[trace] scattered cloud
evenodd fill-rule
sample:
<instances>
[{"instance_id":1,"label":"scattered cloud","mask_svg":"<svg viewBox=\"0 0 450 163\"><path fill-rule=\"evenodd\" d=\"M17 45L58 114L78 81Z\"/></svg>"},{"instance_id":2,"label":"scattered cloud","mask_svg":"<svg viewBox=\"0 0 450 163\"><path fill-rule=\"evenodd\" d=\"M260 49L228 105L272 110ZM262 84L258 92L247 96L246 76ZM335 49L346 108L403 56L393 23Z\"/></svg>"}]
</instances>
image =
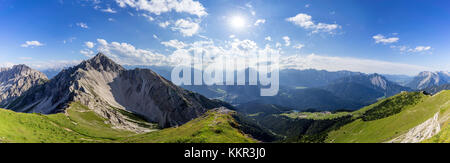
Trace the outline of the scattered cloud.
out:
<instances>
[{"instance_id":1,"label":"scattered cloud","mask_svg":"<svg viewBox=\"0 0 450 163\"><path fill-rule=\"evenodd\" d=\"M168 65L166 56L153 52L150 50L139 49L130 44L126 43L112 42L110 43L103 39L97 39L97 51L101 52L108 55L112 59L120 64L129 65L155 65L157 66Z\"/></svg>"},{"instance_id":2,"label":"scattered cloud","mask_svg":"<svg viewBox=\"0 0 450 163\"><path fill-rule=\"evenodd\" d=\"M174 27L172 27L173 32L174 31L178 31L182 33L181 34L185 37L190 37L198 33L200 28L199 24L195 22L189 20L183 19L179 19L174 23Z\"/></svg>"},{"instance_id":3,"label":"scattered cloud","mask_svg":"<svg viewBox=\"0 0 450 163\"><path fill-rule=\"evenodd\" d=\"M138 10L142 10L157 15L168 12L175 11L179 13L186 13L200 17L206 16L209 13L207 13L205 8L204 7L200 2L192 0L115 0L118 5L123 8L128 7L134 8Z\"/></svg>"},{"instance_id":4,"label":"scattered cloud","mask_svg":"<svg viewBox=\"0 0 450 163\"><path fill-rule=\"evenodd\" d=\"M108 18L108 21L113 22L116 20L112 18Z\"/></svg>"},{"instance_id":5,"label":"scattered cloud","mask_svg":"<svg viewBox=\"0 0 450 163\"><path fill-rule=\"evenodd\" d=\"M291 45L290 38L288 36L284 36L282 39L284 40L285 44L286 47Z\"/></svg>"},{"instance_id":6,"label":"scattered cloud","mask_svg":"<svg viewBox=\"0 0 450 163\"><path fill-rule=\"evenodd\" d=\"M105 9L100 10L103 12L110 13L117 13L117 11L113 10L113 9L109 7Z\"/></svg>"},{"instance_id":7,"label":"scattered cloud","mask_svg":"<svg viewBox=\"0 0 450 163\"><path fill-rule=\"evenodd\" d=\"M306 4L305 7L305 8L309 8L311 5L310 4Z\"/></svg>"},{"instance_id":8,"label":"scattered cloud","mask_svg":"<svg viewBox=\"0 0 450 163\"><path fill-rule=\"evenodd\" d=\"M260 26L258 25L263 24L267 21L264 19L258 19L255 23L254 25L256 26Z\"/></svg>"},{"instance_id":9,"label":"scattered cloud","mask_svg":"<svg viewBox=\"0 0 450 163\"><path fill-rule=\"evenodd\" d=\"M155 20L152 16L146 14L142 14L140 15L146 18L150 21L151 21L151 22Z\"/></svg>"},{"instance_id":10,"label":"scattered cloud","mask_svg":"<svg viewBox=\"0 0 450 163\"><path fill-rule=\"evenodd\" d=\"M281 48L282 46L282 44L278 42L277 42L275 46L277 48Z\"/></svg>"},{"instance_id":11,"label":"scattered cloud","mask_svg":"<svg viewBox=\"0 0 450 163\"><path fill-rule=\"evenodd\" d=\"M264 40L268 41L272 41L272 38L269 36L268 36L264 38L266 39Z\"/></svg>"},{"instance_id":12,"label":"scattered cloud","mask_svg":"<svg viewBox=\"0 0 450 163\"><path fill-rule=\"evenodd\" d=\"M293 17L291 17L286 19L286 21L290 22L296 25L305 29L310 30L313 32L311 33L316 33L323 32L332 33L336 30L340 28L341 28L341 26L337 24L316 23L313 21L311 16L303 13L302 13L300 13Z\"/></svg>"},{"instance_id":13,"label":"scattered cloud","mask_svg":"<svg viewBox=\"0 0 450 163\"><path fill-rule=\"evenodd\" d=\"M80 23L76 23L76 25L82 28L87 29L89 28L87 24L82 22L78 22Z\"/></svg>"},{"instance_id":14,"label":"scattered cloud","mask_svg":"<svg viewBox=\"0 0 450 163\"><path fill-rule=\"evenodd\" d=\"M267 45L261 48L253 40L243 40L235 39L224 44L218 45L212 41L198 41L191 43L187 43L177 40L172 40L160 43L166 46L175 48L170 53L165 55L154 52L150 50L139 49L128 43L108 42L103 39L97 39L97 50L107 55L120 64L129 65L151 65L155 66L170 65L178 65L186 63L187 59L199 60L201 58L191 58L195 52L201 52L206 57L203 61L206 65L212 63L213 59L222 56L228 56L235 57L241 61L250 57L251 62L250 65L254 64L258 61L253 61L252 57L256 57L261 54L271 54L280 56L280 69L315 69L333 71L347 70L368 73L401 74L414 75L422 71L429 71L433 70L432 68L414 65L399 63L376 60L339 57L332 57L313 54L305 55L279 55L282 51L279 49L273 49ZM426 47L422 49L428 49Z\"/></svg>"},{"instance_id":15,"label":"scattered cloud","mask_svg":"<svg viewBox=\"0 0 450 163\"><path fill-rule=\"evenodd\" d=\"M228 37L232 39L236 37L235 35L231 35Z\"/></svg>"},{"instance_id":16,"label":"scattered cloud","mask_svg":"<svg viewBox=\"0 0 450 163\"><path fill-rule=\"evenodd\" d=\"M26 41L25 43L20 46L26 48L31 47L31 48L43 46L45 45L43 44L38 41Z\"/></svg>"},{"instance_id":17,"label":"scattered cloud","mask_svg":"<svg viewBox=\"0 0 450 163\"><path fill-rule=\"evenodd\" d=\"M74 39L75 41L76 37L71 37L66 40L63 40L64 45L65 44L68 43L72 43Z\"/></svg>"},{"instance_id":18,"label":"scattered cloud","mask_svg":"<svg viewBox=\"0 0 450 163\"><path fill-rule=\"evenodd\" d=\"M419 53L432 54L431 49L432 51L432 47L430 46L418 46L411 48L407 46L401 45L403 46L397 46L393 45L391 46L390 47L390 48L399 50L402 53Z\"/></svg>"},{"instance_id":19,"label":"scattered cloud","mask_svg":"<svg viewBox=\"0 0 450 163\"><path fill-rule=\"evenodd\" d=\"M418 46L411 51L416 52L420 52L427 51L431 50L431 46Z\"/></svg>"},{"instance_id":20,"label":"scattered cloud","mask_svg":"<svg viewBox=\"0 0 450 163\"><path fill-rule=\"evenodd\" d=\"M3 62L5 63L0 63L0 68L9 68L14 66L16 64L9 62Z\"/></svg>"},{"instance_id":21,"label":"scattered cloud","mask_svg":"<svg viewBox=\"0 0 450 163\"><path fill-rule=\"evenodd\" d=\"M85 50L80 50L80 53L87 57L93 57L95 54L95 52L91 50L87 49L83 49Z\"/></svg>"},{"instance_id":22,"label":"scattered cloud","mask_svg":"<svg viewBox=\"0 0 450 163\"><path fill-rule=\"evenodd\" d=\"M163 28L167 28L170 24L170 22L168 21L163 22L159 23L159 26Z\"/></svg>"},{"instance_id":23,"label":"scattered cloud","mask_svg":"<svg viewBox=\"0 0 450 163\"><path fill-rule=\"evenodd\" d=\"M93 42L87 41L89 42L85 42L85 46L91 49L94 48L95 44Z\"/></svg>"},{"instance_id":24,"label":"scattered cloud","mask_svg":"<svg viewBox=\"0 0 450 163\"><path fill-rule=\"evenodd\" d=\"M162 42L160 43L167 47L171 47L177 49L181 49L187 46L186 44L180 41L176 40L171 40L166 42Z\"/></svg>"},{"instance_id":25,"label":"scattered cloud","mask_svg":"<svg viewBox=\"0 0 450 163\"><path fill-rule=\"evenodd\" d=\"M250 2L248 3L246 3L245 6L246 7L250 10L251 15L254 16L256 15L256 13L253 8L253 7Z\"/></svg>"},{"instance_id":26,"label":"scattered cloud","mask_svg":"<svg viewBox=\"0 0 450 163\"><path fill-rule=\"evenodd\" d=\"M296 44L298 45L294 45L293 48L297 49L301 49L306 45L302 44Z\"/></svg>"},{"instance_id":27,"label":"scattered cloud","mask_svg":"<svg viewBox=\"0 0 450 163\"><path fill-rule=\"evenodd\" d=\"M399 38L397 37L393 37L387 38L384 36L380 34L376 35L372 37L378 45L378 43L386 44L389 44L394 43L399 41Z\"/></svg>"}]
</instances>

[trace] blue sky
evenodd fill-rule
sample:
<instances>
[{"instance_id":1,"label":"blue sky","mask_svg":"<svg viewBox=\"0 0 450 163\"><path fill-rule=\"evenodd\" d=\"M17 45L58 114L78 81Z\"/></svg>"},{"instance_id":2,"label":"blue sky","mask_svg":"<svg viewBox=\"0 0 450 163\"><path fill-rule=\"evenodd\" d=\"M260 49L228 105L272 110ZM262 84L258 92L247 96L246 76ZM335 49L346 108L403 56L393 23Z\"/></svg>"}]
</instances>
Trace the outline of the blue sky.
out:
<instances>
[{"instance_id":1,"label":"blue sky","mask_svg":"<svg viewBox=\"0 0 450 163\"><path fill-rule=\"evenodd\" d=\"M272 49L278 51L282 56L283 63L286 67L299 69L310 68L331 70L349 70L370 73L406 74L412 75L425 70L438 70L449 71L450 52L450 13L448 0L427 1L423 0L308 0L170 0L153 1L149 0L56 0L35 1L15 0L0 0L0 66L23 63L39 69L54 68L78 63L100 51L104 52L118 62L123 64L148 65L173 65L171 58L184 56L180 54L200 47L204 50L216 51L225 54L233 50L233 46L252 48L256 50Z\"/></svg>"}]
</instances>

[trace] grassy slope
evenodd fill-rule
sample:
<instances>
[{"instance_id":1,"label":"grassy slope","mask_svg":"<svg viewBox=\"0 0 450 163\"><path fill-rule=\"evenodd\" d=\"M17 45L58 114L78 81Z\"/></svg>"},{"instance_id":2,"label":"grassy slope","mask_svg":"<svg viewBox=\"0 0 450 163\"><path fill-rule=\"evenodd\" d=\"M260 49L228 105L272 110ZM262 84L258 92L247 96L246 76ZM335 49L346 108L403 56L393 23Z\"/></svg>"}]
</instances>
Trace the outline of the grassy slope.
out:
<instances>
[{"instance_id":1,"label":"grassy slope","mask_svg":"<svg viewBox=\"0 0 450 163\"><path fill-rule=\"evenodd\" d=\"M105 120L86 108L74 102L67 110L67 114L59 113L60 114L46 115L21 113L17 113L9 110L0 109L0 142L37 143L71 143L108 142L112 142L120 137L129 136L134 133L121 130L112 129L109 124L105 124Z\"/></svg>"},{"instance_id":2,"label":"grassy slope","mask_svg":"<svg viewBox=\"0 0 450 163\"><path fill-rule=\"evenodd\" d=\"M231 116L232 113L222 114L215 112L209 112L204 116L177 128L170 128L144 134L138 134L127 131L114 129L110 125L105 123L106 119L99 116L91 110L84 106L74 102L67 110L65 114L63 113L48 115L18 113L8 110L0 109L0 142L13 143L96 143L133 142L217 142L225 143L226 142L257 142L253 139L248 137L232 126L234 121Z\"/></svg>"},{"instance_id":3,"label":"grassy slope","mask_svg":"<svg viewBox=\"0 0 450 163\"><path fill-rule=\"evenodd\" d=\"M330 132L328 135L327 142L341 143L342 142L356 142L360 143L367 142L386 142L406 132L410 129L422 123L433 116L437 112L443 109L450 107L449 100L450 102L450 91L446 91L432 97L430 96L423 96L421 100L418 104L404 108L400 113L384 118L371 121L364 121L360 118L351 123L346 125L335 131ZM361 114L377 106L380 102L379 102L354 113ZM401 94L396 96L401 96ZM391 98L397 97L395 96Z\"/></svg>"},{"instance_id":4,"label":"grassy slope","mask_svg":"<svg viewBox=\"0 0 450 163\"><path fill-rule=\"evenodd\" d=\"M238 125L231 115L236 113L232 112L226 113L221 113L214 111L209 111L201 117L193 120L179 127L170 128L158 131L126 138L121 140L121 142L134 143L253 143L257 141L240 132L240 131L234 127Z\"/></svg>"}]
</instances>

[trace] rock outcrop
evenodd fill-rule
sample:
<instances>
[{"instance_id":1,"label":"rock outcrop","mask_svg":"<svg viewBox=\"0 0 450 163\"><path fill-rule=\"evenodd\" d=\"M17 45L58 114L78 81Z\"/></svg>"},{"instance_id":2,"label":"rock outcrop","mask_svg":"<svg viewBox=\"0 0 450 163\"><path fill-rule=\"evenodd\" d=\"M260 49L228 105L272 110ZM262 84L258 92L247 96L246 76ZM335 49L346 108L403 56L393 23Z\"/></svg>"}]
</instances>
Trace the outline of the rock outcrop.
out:
<instances>
[{"instance_id":1,"label":"rock outcrop","mask_svg":"<svg viewBox=\"0 0 450 163\"><path fill-rule=\"evenodd\" d=\"M29 89L37 85L42 84L47 80L48 80L46 76L42 73L36 70L30 68L25 65L16 65L10 68L0 68L0 106L3 106L8 103L20 96Z\"/></svg>"},{"instance_id":2,"label":"rock outcrop","mask_svg":"<svg viewBox=\"0 0 450 163\"><path fill-rule=\"evenodd\" d=\"M407 133L400 136L388 142L391 143L418 143L422 141L430 138L440 132L441 128L440 129L440 124L438 120L439 118L439 112L438 112L431 118L419 125L409 130Z\"/></svg>"}]
</instances>

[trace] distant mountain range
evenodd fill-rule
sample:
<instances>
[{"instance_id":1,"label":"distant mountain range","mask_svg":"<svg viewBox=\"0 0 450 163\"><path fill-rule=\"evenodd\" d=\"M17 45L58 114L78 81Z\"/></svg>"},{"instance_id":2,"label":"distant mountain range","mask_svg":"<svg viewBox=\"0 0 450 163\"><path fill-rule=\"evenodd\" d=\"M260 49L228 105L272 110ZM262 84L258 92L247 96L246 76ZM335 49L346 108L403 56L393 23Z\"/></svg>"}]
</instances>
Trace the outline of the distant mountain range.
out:
<instances>
[{"instance_id":1,"label":"distant mountain range","mask_svg":"<svg viewBox=\"0 0 450 163\"><path fill-rule=\"evenodd\" d=\"M261 86L226 86L228 85L219 86L215 85L211 86L202 85L198 86L193 85L187 86L180 86L186 89L202 94L209 98L222 100L237 106L248 103L252 104L256 103L269 104L273 104L285 107L289 107L298 110L314 109L321 110L327 110L348 109L352 110L357 109L374 102L381 98L389 97L403 91L411 91L412 89L402 86L397 83L389 81L386 77L378 74L367 74L356 72L344 71L330 72L322 70L306 69L308 70L296 70L288 69L280 71L280 90L277 96L269 97L261 97L260 92ZM170 67L152 67L145 67L150 68L170 79ZM248 76L248 69L245 74Z\"/></svg>"},{"instance_id":2,"label":"distant mountain range","mask_svg":"<svg viewBox=\"0 0 450 163\"><path fill-rule=\"evenodd\" d=\"M280 90L278 96L268 97L260 97L260 86L177 86L165 78L170 76L170 67L157 67L129 66L125 68L100 53L98 55L75 66L63 70L49 80L46 75L23 65L0 69L0 107L18 112L47 114L22 114L0 109L0 142L174 142L178 143L201 142L343 142L420 142L425 140L441 142L447 138L437 133L448 133L448 106L449 92L436 93L450 88L448 74L444 72L423 72L410 83L417 81L424 91L433 94L432 96L398 84L379 74L367 74L347 71L331 72L315 70L284 70L280 72Z\"/></svg>"}]
</instances>

